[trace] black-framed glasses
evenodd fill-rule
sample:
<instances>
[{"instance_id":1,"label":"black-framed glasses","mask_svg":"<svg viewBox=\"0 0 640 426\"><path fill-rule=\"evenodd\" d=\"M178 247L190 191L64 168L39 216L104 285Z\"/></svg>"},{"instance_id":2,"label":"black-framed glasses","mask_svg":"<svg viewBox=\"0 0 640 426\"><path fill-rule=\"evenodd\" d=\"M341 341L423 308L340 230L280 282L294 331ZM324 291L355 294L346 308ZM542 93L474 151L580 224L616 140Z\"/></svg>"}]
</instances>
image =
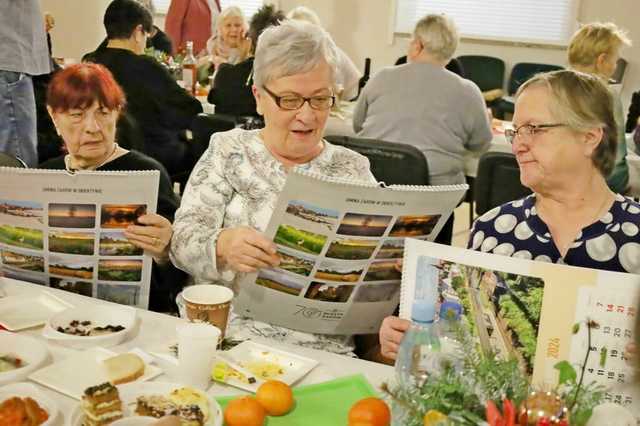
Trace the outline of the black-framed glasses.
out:
<instances>
[{"instance_id":1,"label":"black-framed glasses","mask_svg":"<svg viewBox=\"0 0 640 426\"><path fill-rule=\"evenodd\" d=\"M517 135L524 140L529 140L535 135L548 129L565 126L567 125L563 123L547 123L545 124L526 124L519 127L515 129L505 129L505 137L507 141L512 145Z\"/></svg>"},{"instance_id":2,"label":"black-framed glasses","mask_svg":"<svg viewBox=\"0 0 640 426\"><path fill-rule=\"evenodd\" d=\"M326 110L331 108L335 103L335 96L331 95L321 95L309 97L305 97L294 94L288 94L283 96L279 96L272 92L264 86L262 86L265 92L273 98L278 107L284 110L296 110L302 107L306 101L309 103L310 107L316 110Z\"/></svg>"}]
</instances>

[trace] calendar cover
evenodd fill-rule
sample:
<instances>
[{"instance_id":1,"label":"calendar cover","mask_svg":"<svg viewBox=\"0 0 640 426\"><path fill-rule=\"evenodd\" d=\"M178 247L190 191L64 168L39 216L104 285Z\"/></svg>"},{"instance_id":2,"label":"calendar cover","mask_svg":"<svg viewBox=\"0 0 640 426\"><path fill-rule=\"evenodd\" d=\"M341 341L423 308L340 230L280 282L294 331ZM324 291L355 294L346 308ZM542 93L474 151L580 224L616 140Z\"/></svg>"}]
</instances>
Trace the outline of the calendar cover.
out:
<instances>
[{"instance_id":1,"label":"calendar cover","mask_svg":"<svg viewBox=\"0 0 640 426\"><path fill-rule=\"evenodd\" d=\"M558 381L558 371L554 367L558 362L566 360L579 369L586 359L585 383L596 382L606 387L605 400L625 405L640 419L640 401L636 385L631 385L634 378L634 364L624 357L626 345L634 341L634 331L640 292L640 275L603 271L527 260L484 253L407 238L405 248L400 306L400 317L409 319L418 314L428 295L437 287L438 311L449 310L462 313L462 319L470 326L482 351L486 353L491 351L504 358L516 358L523 370L532 376L532 383L551 389Z\"/></svg>"},{"instance_id":2,"label":"calendar cover","mask_svg":"<svg viewBox=\"0 0 640 426\"><path fill-rule=\"evenodd\" d=\"M124 233L127 226L135 224L139 216L156 211L159 175L158 171L141 171L119 172L92 171L70 174L62 170L47 170L0 168L0 272L6 277L69 291L117 303L147 308L148 304L152 257L128 241Z\"/></svg>"}]
</instances>

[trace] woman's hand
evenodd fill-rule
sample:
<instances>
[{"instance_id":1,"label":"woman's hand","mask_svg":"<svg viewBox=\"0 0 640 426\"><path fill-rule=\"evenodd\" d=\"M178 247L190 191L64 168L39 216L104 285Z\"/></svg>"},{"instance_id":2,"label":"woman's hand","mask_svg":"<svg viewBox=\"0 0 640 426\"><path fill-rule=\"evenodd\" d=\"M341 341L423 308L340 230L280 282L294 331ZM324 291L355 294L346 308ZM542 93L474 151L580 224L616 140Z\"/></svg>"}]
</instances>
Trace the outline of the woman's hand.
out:
<instances>
[{"instance_id":1,"label":"woman's hand","mask_svg":"<svg viewBox=\"0 0 640 426\"><path fill-rule=\"evenodd\" d=\"M140 225L131 225L126 228L125 235L132 244L143 249L153 256L158 263L162 263L168 259L168 250L173 231L169 220L157 214L146 214L139 217L137 221Z\"/></svg>"},{"instance_id":2,"label":"woman's hand","mask_svg":"<svg viewBox=\"0 0 640 426\"><path fill-rule=\"evenodd\" d=\"M625 347L624 354L624 358L626 358L626 362L630 365L637 365L638 361L637 363L638 352L636 343L631 342L633 343L628 343Z\"/></svg>"},{"instance_id":3,"label":"woman's hand","mask_svg":"<svg viewBox=\"0 0 640 426\"><path fill-rule=\"evenodd\" d=\"M388 316L383 321L379 333L379 337L381 349L381 354L385 357L394 360L396 359L400 343L406 331L410 327L411 323L409 320L403 319L393 316Z\"/></svg>"},{"instance_id":4,"label":"woman's hand","mask_svg":"<svg viewBox=\"0 0 640 426\"><path fill-rule=\"evenodd\" d=\"M276 247L274 243L268 239L261 233L250 227L237 227L223 230L219 235L216 246L217 268L228 268L238 272L254 272L258 269L277 266L280 262L280 258L277 254Z\"/></svg>"}]
</instances>

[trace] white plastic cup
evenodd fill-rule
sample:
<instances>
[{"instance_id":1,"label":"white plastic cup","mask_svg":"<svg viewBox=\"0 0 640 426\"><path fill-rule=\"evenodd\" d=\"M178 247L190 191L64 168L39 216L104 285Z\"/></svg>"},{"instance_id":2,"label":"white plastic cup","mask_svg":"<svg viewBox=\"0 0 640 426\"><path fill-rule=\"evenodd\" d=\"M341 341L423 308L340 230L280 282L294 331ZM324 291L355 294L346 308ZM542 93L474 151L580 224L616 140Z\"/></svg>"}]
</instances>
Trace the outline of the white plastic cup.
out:
<instances>
[{"instance_id":1,"label":"white plastic cup","mask_svg":"<svg viewBox=\"0 0 640 426\"><path fill-rule=\"evenodd\" d=\"M177 326L176 329L178 340L178 367L176 373L180 382L197 388L202 390L206 390L209 384L212 365L220 335L220 329L208 323L194 323L188 322Z\"/></svg>"}]
</instances>

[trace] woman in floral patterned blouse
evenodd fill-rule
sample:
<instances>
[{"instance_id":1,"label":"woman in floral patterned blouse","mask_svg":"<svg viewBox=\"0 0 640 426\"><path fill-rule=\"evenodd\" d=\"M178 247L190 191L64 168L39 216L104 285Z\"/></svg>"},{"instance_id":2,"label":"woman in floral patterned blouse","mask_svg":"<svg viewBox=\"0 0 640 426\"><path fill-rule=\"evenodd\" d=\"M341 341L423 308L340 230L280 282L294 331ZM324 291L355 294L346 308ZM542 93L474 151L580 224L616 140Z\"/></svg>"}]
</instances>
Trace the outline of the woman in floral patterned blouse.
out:
<instances>
[{"instance_id":1,"label":"woman in floral patterned blouse","mask_svg":"<svg viewBox=\"0 0 640 426\"><path fill-rule=\"evenodd\" d=\"M348 149L330 144L321 138L329 112L335 101L336 47L328 34L318 26L292 21L266 30L259 39L255 55L253 92L256 99L258 112L264 116L265 129L250 131L237 129L227 132L214 134L209 147L193 170L174 223L171 257L177 266L193 275L197 282L213 282L230 286L238 294L239 275L267 267L277 266L280 262L274 243L263 235L289 171L295 167L329 177L375 182L366 158ZM350 336L332 336L312 335L240 317L233 317L226 335L241 339L256 335L277 339L289 343L342 353L351 353L353 346Z\"/></svg>"}]
</instances>

